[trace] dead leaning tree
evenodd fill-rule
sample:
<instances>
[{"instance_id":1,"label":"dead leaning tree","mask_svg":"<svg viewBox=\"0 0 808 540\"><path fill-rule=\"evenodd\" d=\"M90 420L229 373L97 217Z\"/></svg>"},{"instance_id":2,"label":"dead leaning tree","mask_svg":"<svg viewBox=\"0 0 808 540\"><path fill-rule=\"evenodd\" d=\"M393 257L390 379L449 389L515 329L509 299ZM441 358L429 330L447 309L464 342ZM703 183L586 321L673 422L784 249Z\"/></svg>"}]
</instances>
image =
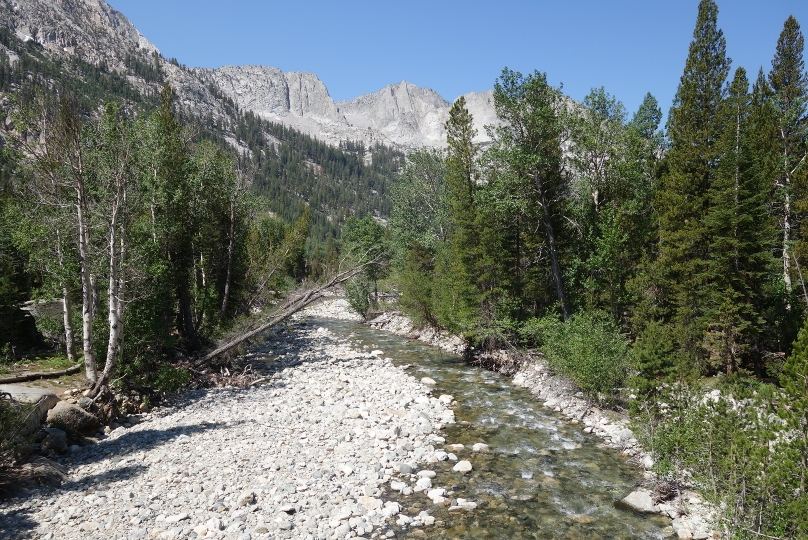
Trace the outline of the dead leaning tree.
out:
<instances>
[{"instance_id":1,"label":"dead leaning tree","mask_svg":"<svg viewBox=\"0 0 808 540\"><path fill-rule=\"evenodd\" d=\"M259 326L233 339L194 362L194 367L200 367L209 362L216 357L230 350L240 344L262 333L285 320L308 305L324 296L325 291L337 285L342 284L358 274L367 266L378 263L377 259L372 259L337 274L325 284L297 294L294 298L289 300L273 312L267 321Z\"/></svg>"}]
</instances>

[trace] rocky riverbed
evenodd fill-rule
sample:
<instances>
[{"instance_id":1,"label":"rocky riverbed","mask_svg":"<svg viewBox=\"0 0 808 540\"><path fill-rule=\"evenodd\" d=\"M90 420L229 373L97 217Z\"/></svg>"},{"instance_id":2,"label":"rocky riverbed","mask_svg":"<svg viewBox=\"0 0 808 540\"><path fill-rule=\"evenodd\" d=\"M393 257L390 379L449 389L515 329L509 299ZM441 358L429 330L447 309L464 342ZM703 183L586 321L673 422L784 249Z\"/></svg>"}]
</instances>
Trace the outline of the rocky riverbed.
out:
<instances>
[{"instance_id":1,"label":"rocky riverbed","mask_svg":"<svg viewBox=\"0 0 808 540\"><path fill-rule=\"evenodd\" d=\"M627 459L644 471L648 484L631 493L622 501L623 505L640 512L664 515L670 518L672 530L677 538L698 540L723 537L714 526L717 512L700 494L691 490L683 490L670 499L660 501L651 489L657 480L651 469L654 464L651 454L640 445L630 427L629 418L625 415L595 407L566 379L553 373L542 361L541 357L521 358L517 363L508 351L499 351L486 358L486 365L508 367L505 372L512 377L513 384L527 389L546 407L567 417L572 424L580 425L583 432L594 434L604 441L605 445L625 455ZM430 328L418 328L409 318L399 313L387 312L367 322L375 328L422 341L457 354L464 354L466 345L458 337ZM347 309L344 300L335 299L328 302L331 316L338 316ZM344 317L351 317L346 311Z\"/></svg>"},{"instance_id":2,"label":"rocky riverbed","mask_svg":"<svg viewBox=\"0 0 808 540\"><path fill-rule=\"evenodd\" d=\"M382 351L359 350L346 339L298 321L283 337L267 344L276 360L263 385L191 391L176 397L172 404L141 417L131 427L119 426L94 445L71 447L69 453L53 458L67 468L68 478L60 489L45 488L1 504L0 537L53 539L186 538L278 538L327 539L360 536L372 538L393 537L393 529L430 527L436 520L426 511L406 516L395 497L421 490L452 511L472 511L476 503L453 496L428 464L455 457L442 450L444 441L436 432L454 420L451 395L431 396L429 380L419 381L394 366ZM327 304L308 313L329 316ZM469 461L458 461L455 470L473 468Z\"/></svg>"}]
</instances>

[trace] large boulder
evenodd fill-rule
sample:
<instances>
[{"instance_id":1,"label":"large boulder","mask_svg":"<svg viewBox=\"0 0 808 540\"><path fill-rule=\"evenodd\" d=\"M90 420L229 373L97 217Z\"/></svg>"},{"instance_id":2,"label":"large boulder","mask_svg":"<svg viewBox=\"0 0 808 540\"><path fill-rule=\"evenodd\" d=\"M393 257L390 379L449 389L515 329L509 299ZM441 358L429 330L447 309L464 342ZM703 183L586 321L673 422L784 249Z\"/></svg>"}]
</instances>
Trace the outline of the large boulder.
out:
<instances>
[{"instance_id":1,"label":"large boulder","mask_svg":"<svg viewBox=\"0 0 808 540\"><path fill-rule=\"evenodd\" d=\"M631 493L619 502L620 506L640 512L649 513L654 513L658 511L654 503L651 491L647 489L640 488Z\"/></svg>"},{"instance_id":2,"label":"large boulder","mask_svg":"<svg viewBox=\"0 0 808 540\"><path fill-rule=\"evenodd\" d=\"M43 428L42 432L44 436L40 444L43 451L52 450L59 452L65 452L68 450L67 435L63 430L55 428Z\"/></svg>"},{"instance_id":3,"label":"large boulder","mask_svg":"<svg viewBox=\"0 0 808 540\"><path fill-rule=\"evenodd\" d=\"M95 416L75 405L60 401L55 407L48 412L47 421L50 426L58 428L68 432L74 432L89 435L93 434L100 425L99 419Z\"/></svg>"}]
</instances>

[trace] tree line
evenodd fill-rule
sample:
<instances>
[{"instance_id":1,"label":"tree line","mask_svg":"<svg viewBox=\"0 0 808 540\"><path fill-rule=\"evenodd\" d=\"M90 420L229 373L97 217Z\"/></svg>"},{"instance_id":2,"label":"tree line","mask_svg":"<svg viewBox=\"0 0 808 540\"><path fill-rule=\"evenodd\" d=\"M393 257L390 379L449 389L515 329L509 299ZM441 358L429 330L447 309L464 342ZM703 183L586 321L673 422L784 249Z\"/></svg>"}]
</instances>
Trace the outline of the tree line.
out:
<instances>
[{"instance_id":1,"label":"tree line","mask_svg":"<svg viewBox=\"0 0 808 540\"><path fill-rule=\"evenodd\" d=\"M580 104L568 99L540 71L524 75L506 68L495 83L494 104L500 124L487 128L494 142L484 152L472 142L476 133L462 97L453 104L447 124L447 150L419 150L410 155L390 194L393 201L388 243L400 304L415 318L464 335L475 349L539 347L552 367L569 376L593 399L631 408L644 441L655 454L657 470L671 481L695 484L714 496L736 538L808 536L808 419L805 406L808 390L806 254L808 247L808 79L803 58L804 40L797 20L789 16L777 41L771 67L750 80L742 66L732 72L713 0L702 0L682 77L663 132L659 104L649 93L634 115L603 88L594 89Z\"/></svg>"}]
</instances>

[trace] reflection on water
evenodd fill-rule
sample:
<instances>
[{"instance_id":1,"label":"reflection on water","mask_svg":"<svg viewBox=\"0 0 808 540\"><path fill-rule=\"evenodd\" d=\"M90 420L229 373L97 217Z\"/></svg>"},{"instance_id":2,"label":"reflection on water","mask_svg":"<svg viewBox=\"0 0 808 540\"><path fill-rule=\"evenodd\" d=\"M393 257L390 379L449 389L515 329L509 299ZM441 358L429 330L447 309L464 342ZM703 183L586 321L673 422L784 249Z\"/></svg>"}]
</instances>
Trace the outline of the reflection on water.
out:
<instances>
[{"instance_id":1,"label":"reflection on water","mask_svg":"<svg viewBox=\"0 0 808 540\"><path fill-rule=\"evenodd\" d=\"M476 501L479 508L469 513L449 513L444 507L436 506L422 493L396 497L410 516L424 509L437 518L436 525L425 529L427 538L464 539L468 538L549 539L607 539L664 538L663 531L670 521L658 516L647 516L616 508L614 503L629 493L642 480L639 471L625 463L624 457L602 445L596 437L583 433L581 427L566 422L564 418L541 407L528 391L515 387L506 377L467 365L459 358L433 347L350 322L322 319L313 322L329 329L338 335L347 336L372 349L380 349L398 365L411 364L409 373L417 377L429 376L437 382L433 395L450 394L458 401L455 410L457 424L446 426L441 434L448 444L465 444L466 450L451 450L461 459L470 459L475 469L468 475L452 472L452 461L428 465L438 473L434 485L453 490L454 496ZM482 441L491 447L487 453L472 453L471 445ZM397 534L402 537L411 535L413 531L404 530Z\"/></svg>"}]
</instances>

